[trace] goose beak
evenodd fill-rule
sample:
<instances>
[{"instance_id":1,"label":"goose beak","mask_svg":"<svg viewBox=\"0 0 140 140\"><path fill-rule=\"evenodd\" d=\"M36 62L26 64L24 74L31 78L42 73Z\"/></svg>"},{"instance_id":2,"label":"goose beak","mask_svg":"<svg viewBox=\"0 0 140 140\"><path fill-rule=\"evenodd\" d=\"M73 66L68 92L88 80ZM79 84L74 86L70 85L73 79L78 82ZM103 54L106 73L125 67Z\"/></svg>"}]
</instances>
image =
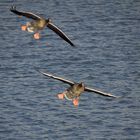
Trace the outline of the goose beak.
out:
<instances>
[{"instance_id":1,"label":"goose beak","mask_svg":"<svg viewBox=\"0 0 140 140\"><path fill-rule=\"evenodd\" d=\"M79 87L85 87L85 86L83 82L82 81L79 85Z\"/></svg>"}]
</instances>

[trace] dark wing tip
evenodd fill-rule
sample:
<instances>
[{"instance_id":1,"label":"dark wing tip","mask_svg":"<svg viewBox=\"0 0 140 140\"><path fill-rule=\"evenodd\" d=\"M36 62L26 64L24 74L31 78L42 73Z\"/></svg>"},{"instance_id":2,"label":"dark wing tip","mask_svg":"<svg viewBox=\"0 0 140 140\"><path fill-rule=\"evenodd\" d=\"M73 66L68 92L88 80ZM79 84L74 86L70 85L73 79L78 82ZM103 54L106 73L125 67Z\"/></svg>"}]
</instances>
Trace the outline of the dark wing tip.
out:
<instances>
[{"instance_id":1,"label":"dark wing tip","mask_svg":"<svg viewBox=\"0 0 140 140\"><path fill-rule=\"evenodd\" d=\"M16 6L12 5L10 9L10 11L15 11L16 10Z\"/></svg>"},{"instance_id":2,"label":"dark wing tip","mask_svg":"<svg viewBox=\"0 0 140 140\"><path fill-rule=\"evenodd\" d=\"M76 47L74 43L73 45L72 41L70 44L72 47Z\"/></svg>"},{"instance_id":3,"label":"dark wing tip","mask_svg":"<svg viewBox=\"0 0 140 140\"><path fill-rule=\"evenodd\" d=\"M55 25L50 21L50 19L48 19L47 21L46 19L47 25L47 27L53 31L58 35L64 40L72 46L74 47L75 46L65 33Z\"/></svg>"}]
</instances>

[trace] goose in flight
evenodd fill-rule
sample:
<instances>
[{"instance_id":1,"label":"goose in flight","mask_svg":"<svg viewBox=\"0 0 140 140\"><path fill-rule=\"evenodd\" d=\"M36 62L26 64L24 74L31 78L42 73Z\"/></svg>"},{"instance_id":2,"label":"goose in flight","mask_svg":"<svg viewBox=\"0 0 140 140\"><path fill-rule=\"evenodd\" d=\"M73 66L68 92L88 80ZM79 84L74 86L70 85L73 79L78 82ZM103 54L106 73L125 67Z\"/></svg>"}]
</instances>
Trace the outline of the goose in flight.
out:
<instances>
[{"instance_id":1,"label":"goose in flight","mask_svg":"<svg viewBox=\"0 0 140 140\"><path fill-rule=\"evenodd\" d=\"M106 93L96 89L87 87L83 82L79 83L76 83L72 81L68 80L65 79L57 76L55 76L52 74L45 72L39 71L39 72L48 77L58 80L70 85L70 87L63 92L62 93L58 93L57 96L60 99L64 99L64 98L68 100L71 100L72 101L74 106L78 106L79 104L80 95L85 91L95 93L100 95L105 96L116 98L120 97L118 96L116 96L109 93Z\"/></svg>"},{"instance_id":2,"label":"goose in flight","mask_svg":"<svg viewBox=\"0 0 140 140\"><path fill-rule=\"evenodd\" d=\"M34 33L34 37L35 39L39 39L40 37L40 33L38 33L46 27L46 26L53 31L58 35L64 40L72 46L74 46L74 45L70 39L69 39L65 33L52 23L51 19L46 19L42 17L37 15L30 12L18 11L15 6L12 6L10 9L10 11L18 15L19 16L23 16L31 19L34 21L28 22L27 21L26 25L22 25L21 28L24 31L32 32Z\"/></svg>"}]
</instances>

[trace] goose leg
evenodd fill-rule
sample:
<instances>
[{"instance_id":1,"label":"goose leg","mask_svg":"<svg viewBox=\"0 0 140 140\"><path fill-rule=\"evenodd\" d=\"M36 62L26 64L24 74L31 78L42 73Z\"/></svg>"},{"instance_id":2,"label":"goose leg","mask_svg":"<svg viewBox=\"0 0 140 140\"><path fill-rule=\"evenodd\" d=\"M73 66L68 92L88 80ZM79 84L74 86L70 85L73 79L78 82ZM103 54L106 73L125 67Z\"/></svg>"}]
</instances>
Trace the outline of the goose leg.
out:
<instances>
[{"instance_id":1,"label":"goose leg","mask_svg":"<svg viewBox=\"0 0 140 140\"><path fill-rule=\"evenodd\" d=\"M41 37L39 32L38 32L33 35L34 39L36 39L37 40L41 38L39 37Z\"/></svg>"},{"instance_id":2,"label":"goose leg","mask_svg":"<svg viewBox=\"0 0 140 140\"><path fill-rule=\"evenodd\" d=\"M63 100L65 97L66 92L67 94L67 90L61 93L58 93L57 95L58 99L59 99Z\"/></svg>"},{"instance_id":3,"label":"goose leg","mask_svg":"<svg viewBox=\"0 0 140 140\"><path fill-rule=\"evenodd\" d=\"M73 104L76 108L79 104L79 98L75 98L74 100L73 98Z\"/></svg>"},{"instance_id":4,"label":"goose leg","mask_svg":"<svg viewBox=\"0 0 140 140\"><path fill-rule=\"evenodd\" d=\"M25 25L21 25L21 29L22 31L26 31L27 30L27 26Z\"/></svg>"},{"instance_id":5,"label":"goose leg","mask_svg":"<svg viewBox=\"0 0 140 140\"><path fill-rule=\"evenodd\" d=\"M59 99L63 100L64 98L64 94L62 93L58 93L60 94L57 94L58 99Z\"/></svg>"}]
</instances>

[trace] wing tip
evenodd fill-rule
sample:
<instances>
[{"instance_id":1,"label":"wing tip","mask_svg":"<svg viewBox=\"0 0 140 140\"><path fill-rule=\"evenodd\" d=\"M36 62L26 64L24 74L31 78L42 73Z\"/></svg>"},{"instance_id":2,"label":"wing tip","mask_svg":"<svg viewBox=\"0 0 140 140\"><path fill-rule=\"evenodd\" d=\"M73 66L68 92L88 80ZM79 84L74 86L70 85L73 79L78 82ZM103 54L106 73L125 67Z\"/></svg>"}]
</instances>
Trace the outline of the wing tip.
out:
<instances>
[{"instance_id":1,"label":"wing tip","mask_svg":"<svg viewBox=\"0 0 140 140\"><path fill-rule=\"evenodd\" d=\"M117 96L112 94L107 94L107 96L115 98L121 98L121 96Z\"/></svg>"},{"instance_id":2,"label":"wing tip","mask_svg":"<svg viewBox=\"0 0 140 140\"><path fill-rule=\"evenodd\" d=\"M52 76L52 74L47 72L46 69L44 73L42 70L36 69L35 69L36 71L46 76Z\"/></svg>"},{"instance_id":3,"label":"wing tip","mask_svg":"<svg viewBox=\"0 0 140 140\"><path fill-rule=\"evenodd\" d=\"M47 72L44 72L40 70L38 70L38 72L44 75L46 75Z\"/></svg>"},{"instance_id":4,"label":"wing tip","mask_svg":"<svg viewBox=\"0 0 140 140\"><path fill-rule=\"evenodd\" d=\"M10 12L11 10L12 12L16 10L16 6L14 5L13 4L10 8Z\"/></svg>"},{"instance_id":5,"label":"wing tip","mask_svg":"<svg viewBox=\"0 0 140 140\"><path fill-rule=\"evenodd\" d=\"M70 44L72 47L76 47L76 45L71 42Z\"/></svg>"},{"instance_id":6,"label":"wing tip","mask_svg":"<svg viewBox=\"0 0 140 140\"><path fill-rule=\"evenodd\" d=\"M115 98L121 98L121 96L115 96Z\"/></svg>"},{"instance_id":7,"label":"wing tip","mask_svg":"<svg viewBox=\"0 0 140 140\"><path fill-rule=\"evenodd\" d=\"M38 72L42 74L44 74L44 72L39 69L35 67L33 68Z\"/></svg>"}]
</instances>

